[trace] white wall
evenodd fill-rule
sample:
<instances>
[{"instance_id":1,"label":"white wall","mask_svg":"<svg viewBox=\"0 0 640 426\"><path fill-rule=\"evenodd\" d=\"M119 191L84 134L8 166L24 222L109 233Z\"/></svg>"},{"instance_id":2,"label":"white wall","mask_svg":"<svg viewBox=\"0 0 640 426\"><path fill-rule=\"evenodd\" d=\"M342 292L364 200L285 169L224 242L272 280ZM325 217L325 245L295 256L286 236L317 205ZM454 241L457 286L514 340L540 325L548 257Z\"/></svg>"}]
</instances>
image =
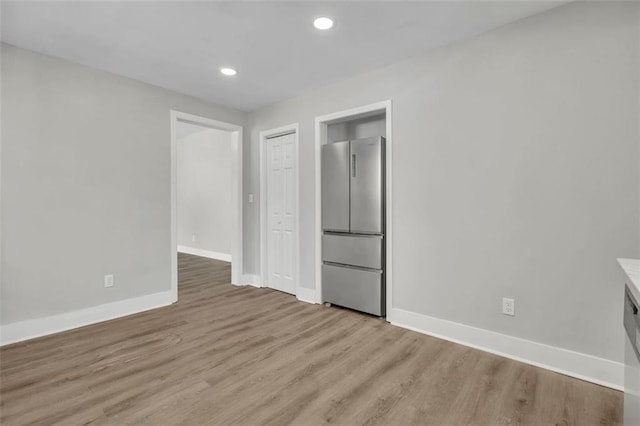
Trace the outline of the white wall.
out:
<instances>
[{"instance_id":1,"label":"white wall","mask_svg":"<svg viewBox=\"0 0 640 426\"><path fill-rule=\"evenodd\" d=\"M177 219L178 245L222 254L231 255L231 243L233 226L231 165L232 163L231 132L205 128L201 128L199 132L189 134L177 140L178 151L177 180ZM179 122L178 127L189 124Z\"/></svg>"},{"instance_id":2,"label":"white wall","mask_svg":"<svg viewBox=\"0 0 640 426\"><path fill-rule=\"evenodd\" d=\"M347 121L343 122L333 123L327 126L327 141L334 142L378 136L386 136L386 119L384 114L381 114Z\"/></svg>"},{"instance_id":3,"label":"white wall","mask_svg":"<svg viewBox=\"0 0 640 426\"><path fill-rule=\"evenodd\" d=\"M622 278L616 267L615 257L640 257L639 126L638 3L577 2L507 26L466 41L269 106L249 115L250 142L245 151L245 192L259 193L259 131L299 121L300 131L301 286L315 289L314 117L391 98L393 105L393 302L397 308L611 360L622 361ZM245 269L259 274L258 203L245 205ZM516 317L500 314L503 295L516 299Z\"/></svg>"},{"instance_id":4,"label":"white wall","mask_svg":"<svg viewBox=\"0 0 640 426\"><path fill-rule=\"evenodd\" d=\"M3 44L2 49L2 165L2 266L1 274L2 326L170 290L170 109L244 125L245 114L129 79ZM115 286L108 289L103 288L103 275L115 274Z\"/></svg>"}]
</instances>

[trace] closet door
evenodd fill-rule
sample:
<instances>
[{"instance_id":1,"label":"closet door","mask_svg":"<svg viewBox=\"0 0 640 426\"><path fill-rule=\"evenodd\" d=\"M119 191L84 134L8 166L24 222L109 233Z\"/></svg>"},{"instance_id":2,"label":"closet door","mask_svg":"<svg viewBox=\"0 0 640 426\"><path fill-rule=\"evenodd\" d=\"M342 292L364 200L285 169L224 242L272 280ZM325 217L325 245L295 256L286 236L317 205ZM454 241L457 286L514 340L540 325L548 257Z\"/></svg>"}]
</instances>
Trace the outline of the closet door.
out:
<instances>
[{"instance_id":1,"label":"closet door","mask_svg":"<svg viewBox=\"0 0 640 426\"><path fill-rule=\"evenodd\" d=\"M296 185L297 174L295 134L289 134L267 139L267 191L266 195L267 205L267 224L268 228L267 237L267 286L274 289L295 295L295 269L297 264L296 237L296 206L297 202Z\"/></svg>"}]
</instances>

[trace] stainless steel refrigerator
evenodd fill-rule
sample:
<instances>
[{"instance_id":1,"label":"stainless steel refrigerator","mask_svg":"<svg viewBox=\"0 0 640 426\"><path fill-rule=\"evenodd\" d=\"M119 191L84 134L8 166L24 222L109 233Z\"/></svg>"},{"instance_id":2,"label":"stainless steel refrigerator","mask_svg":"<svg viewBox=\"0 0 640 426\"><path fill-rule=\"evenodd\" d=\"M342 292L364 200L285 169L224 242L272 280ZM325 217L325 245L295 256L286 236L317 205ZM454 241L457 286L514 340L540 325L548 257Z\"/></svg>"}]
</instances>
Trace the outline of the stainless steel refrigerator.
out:
<instances>
[{"instance_id":1,"label":"stainless steel refrigerator","mask_svg":"<svg viewBox=\"0 0 640 426\"><path fill-rule=\"evenodd\" d=\"M322 295L324 301L379 316L385 316L385 277L384 272L385 254L385 191L384 149L385 137L372 137L368 138L325 144L322 148L322 225L323 229L322 244Z\"/></svg>"}]
</instances>

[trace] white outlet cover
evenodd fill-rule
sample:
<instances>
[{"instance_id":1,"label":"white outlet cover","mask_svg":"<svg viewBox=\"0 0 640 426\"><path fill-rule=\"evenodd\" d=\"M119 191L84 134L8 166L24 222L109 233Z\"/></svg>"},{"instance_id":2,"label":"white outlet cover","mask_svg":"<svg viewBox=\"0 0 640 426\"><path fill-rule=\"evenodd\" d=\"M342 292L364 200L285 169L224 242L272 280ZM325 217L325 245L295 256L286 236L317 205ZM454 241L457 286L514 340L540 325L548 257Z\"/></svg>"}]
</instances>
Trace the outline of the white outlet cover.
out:
<instances>
[{"instance_id":1,"label":"white outlet cover","mask_svg":"<svg viewBox=\"0 0 640 426\"><path fill-rule=\"evenodd\" d=\"M112 275L105 275L104 278L104 286L105 288L112 287L114 284L114 276Z\"/></svg>"},{"instance_id":2,"label":"white outlet cover","mask_svg":"<svg viewBox=\"0 0 640 426\"><path fill-rule=\"evenodd\" d=\"M503 314L511 316L515 316L515 303L514 299L508 298L503 298L502 301L502 310Z\"/></svg>"}]
</instances>

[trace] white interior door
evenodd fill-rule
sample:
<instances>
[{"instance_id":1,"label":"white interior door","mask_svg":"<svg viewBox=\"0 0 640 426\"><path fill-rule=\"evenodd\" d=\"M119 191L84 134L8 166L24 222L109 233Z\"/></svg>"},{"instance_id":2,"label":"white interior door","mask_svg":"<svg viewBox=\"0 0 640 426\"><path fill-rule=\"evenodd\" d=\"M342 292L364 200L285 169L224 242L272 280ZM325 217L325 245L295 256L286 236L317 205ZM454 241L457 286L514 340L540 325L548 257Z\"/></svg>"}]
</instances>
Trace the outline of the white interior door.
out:
<instances>
[{"instance_id":1,"label":"white interior door","mask_svg":"<svg viewBox=\"0 0 640 426\"><path fill-rule=\"evenodd\" d=\"M295 295L295 282L297 261L296 208L297 201L296 184L297 174L295 133L267 139L266 144L267 178L267 189L266 193L267 207L267 286L274 289Z\"/></svg>"}]
</instances>

